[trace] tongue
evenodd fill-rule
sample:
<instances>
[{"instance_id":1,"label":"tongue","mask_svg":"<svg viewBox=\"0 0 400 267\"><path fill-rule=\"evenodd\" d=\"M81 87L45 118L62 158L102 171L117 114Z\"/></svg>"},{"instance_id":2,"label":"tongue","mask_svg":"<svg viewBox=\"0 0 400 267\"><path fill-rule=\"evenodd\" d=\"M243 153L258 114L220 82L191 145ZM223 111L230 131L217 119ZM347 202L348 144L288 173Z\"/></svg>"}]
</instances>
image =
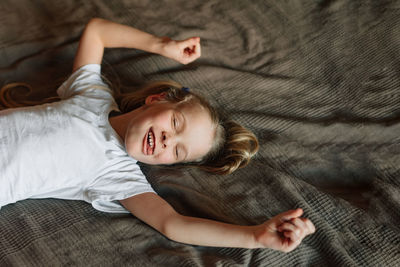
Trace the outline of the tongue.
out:
<instances>
[{"instance_id":1,"label":"tongue","mask_svg":"<svg viewBox=\"0 0 400 267\"><path fill-rule=\"evenodd\" d=\"M149 145L147 148L147 154L149 155L153 154L151 153L153 152L151 147Z\"/></svg>"}]
</instances>

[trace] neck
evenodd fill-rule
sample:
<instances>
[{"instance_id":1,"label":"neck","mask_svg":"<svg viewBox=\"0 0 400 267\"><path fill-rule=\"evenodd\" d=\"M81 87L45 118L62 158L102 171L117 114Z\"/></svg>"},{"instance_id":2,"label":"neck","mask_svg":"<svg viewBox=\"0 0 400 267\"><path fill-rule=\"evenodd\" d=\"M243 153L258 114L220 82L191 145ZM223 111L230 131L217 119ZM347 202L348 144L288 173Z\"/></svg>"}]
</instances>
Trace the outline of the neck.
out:
<instances>
[{"instance_id":1,"label":"neck","mask_svg":"<svg viewBox=\"0 0 400 267\"><path fill-rule=\"evenodd\" d=\"M129 123L129 118L127 115L130 113L125 113L127 114L123 114L119 115L109 118L109 121L111 126L114 130L120 137L124 142L127 125L128 121Z\"/></svg>"},{"instance_id":2,"label":"neck","mask_svg":"<svg viewBox=\"0 0 400 267\"><path fill-rule=\"evenodd\" d=\"M135 117L137 113L139 113L141 108L137 108L127 113L122 114L109 118L109 121L111 126L114 130L120 137L124 142L125 138L125 137L128 126L131 120Z\"/></svg>"}]
</instances>

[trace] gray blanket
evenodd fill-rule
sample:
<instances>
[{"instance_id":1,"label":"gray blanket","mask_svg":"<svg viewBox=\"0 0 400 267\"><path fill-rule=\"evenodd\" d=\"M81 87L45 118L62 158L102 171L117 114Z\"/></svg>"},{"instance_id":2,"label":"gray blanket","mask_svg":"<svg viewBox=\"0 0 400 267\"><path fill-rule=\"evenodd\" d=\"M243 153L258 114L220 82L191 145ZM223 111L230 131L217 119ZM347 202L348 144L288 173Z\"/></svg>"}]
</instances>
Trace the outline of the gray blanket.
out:
<instances>
[{"instance_id":1,"label":"gray blanket","mask_svg":"<svg viewBox=\"0 0 400 267\"><path fill-rule=\"evenodd\" d=\"M149 80L172 79L202 93L234 119L254 131L260 139L261 151L248 167L228 176L210 175L197 170L180 170L143 166L143 170L156 190L180 213L244 225L260 223L283 211L301 206L317 227L316 233L306 238L296 250L287 254L267 249L210 248L180 244L167 239L132 215L100 213L84 202L51 199L23 201L3 207L0 213L0 266L295 266L391 266L400 265L400 103L400 2L395 0L375 1L316 0L300 1L221 1L215 0L137 1L83 0L54 1L2 0L0 4L0 85L15 81L25 81L36 89L29 99L38 99L55 94L55 90L70 73L80 34L89 18L98 16L136 27L154 34L180 38L199 35L202 39L202 58L186 67L160 56L126 49L106 50L104 69L107 77L124 90L133 90L140 84ZM23 90L15 98L24 99Z\"/></svg>"}]
</instances>

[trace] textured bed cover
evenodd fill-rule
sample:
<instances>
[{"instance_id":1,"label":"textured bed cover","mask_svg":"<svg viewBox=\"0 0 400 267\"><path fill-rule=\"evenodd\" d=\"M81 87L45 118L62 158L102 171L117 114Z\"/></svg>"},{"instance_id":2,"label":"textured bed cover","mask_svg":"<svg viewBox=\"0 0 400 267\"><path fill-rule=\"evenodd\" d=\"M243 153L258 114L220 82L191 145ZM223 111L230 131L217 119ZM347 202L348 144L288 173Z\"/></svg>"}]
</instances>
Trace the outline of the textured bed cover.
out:
<instances>
[{"instance_id":1,"label":"textured bed cover","mask_svg":"<svg viewBox=\"0 0 400 267\"><path fill-rule=\"evenodd\" d=\"M175 170L142 166L156 190L181 213L245 225L260 223L285 210L301 207L316 226L317 232L304 240L296 250L287 254L267 249L208 248L181 244L170 241L131 215L100 213L84 202L49 199L22 201L2 208L0 212L0 266L48 265L129 266L382 266L400 265L400 136L400 1L322 1L131 1L51 1L3 0L0 4L0 80L2 84L17 81L27 82L35 88L32 100L55 94L55 90L70 73L80 34L90 17L98 16L133 26L155 34L178 38L201 36L203 56L195 63L184 66L160 56L124 49L107 50L104 61L105 74L112 80L119 80L125 91L149 80L173 79L207 96L233 118L255 132L259 137L261 149L254 161L246 168L228 176L211 175L195 170Z\"/></svg>"}]
</instances>

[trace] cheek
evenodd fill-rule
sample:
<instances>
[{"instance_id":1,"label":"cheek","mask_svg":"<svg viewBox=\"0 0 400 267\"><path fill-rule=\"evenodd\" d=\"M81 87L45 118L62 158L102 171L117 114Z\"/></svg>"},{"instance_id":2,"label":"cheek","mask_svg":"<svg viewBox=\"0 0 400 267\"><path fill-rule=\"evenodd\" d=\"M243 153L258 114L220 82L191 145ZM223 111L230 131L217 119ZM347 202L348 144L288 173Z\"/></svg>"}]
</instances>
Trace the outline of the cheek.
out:
<instances>
[{"instance_id":1,"label":"cheek","mask_svg":"<svg viewBox=\"0 0 400 267\"><path fill-rule=\"evenodd\" d=\"M133 149L137 148L141 146L142 139L139 134L132 131L131 131L126 134L124 142L125 144L126 149L128 150L128 148Z\"/></svg>"},{"instance_id":2,"label":"cheek","mask_svg":"<svg viewBox=\"0 0 400 267\"><path fill-rule=\"evenodd\" d=\"M166 114L159 114L159 115L154 117L153 119L153 123L159 127L165 130L170 130L171 124L171 116Z\"/></svg>"},{"instance_id":3,"label":"cheek","mask_svg":"<svg viewBox=\"0 0 400 267\"><path fill-rule=\"evenodd\" d=\"M176 159L175 158L170 150L165 150L156 157L158 163L161 164L171 164L176 163Z\"/></svg>"},{"instance_id":4,"label":"cheek","mask_svg":"<svg viewBox=\"0 0 400 267\"><path fill-rule=\"evenodd\" d=\"M140 156L140 148L137 144L133 143L125 143L125 148L128 155L136 159L137 159L138 156Z\"/></svg>"}]
</instances>

